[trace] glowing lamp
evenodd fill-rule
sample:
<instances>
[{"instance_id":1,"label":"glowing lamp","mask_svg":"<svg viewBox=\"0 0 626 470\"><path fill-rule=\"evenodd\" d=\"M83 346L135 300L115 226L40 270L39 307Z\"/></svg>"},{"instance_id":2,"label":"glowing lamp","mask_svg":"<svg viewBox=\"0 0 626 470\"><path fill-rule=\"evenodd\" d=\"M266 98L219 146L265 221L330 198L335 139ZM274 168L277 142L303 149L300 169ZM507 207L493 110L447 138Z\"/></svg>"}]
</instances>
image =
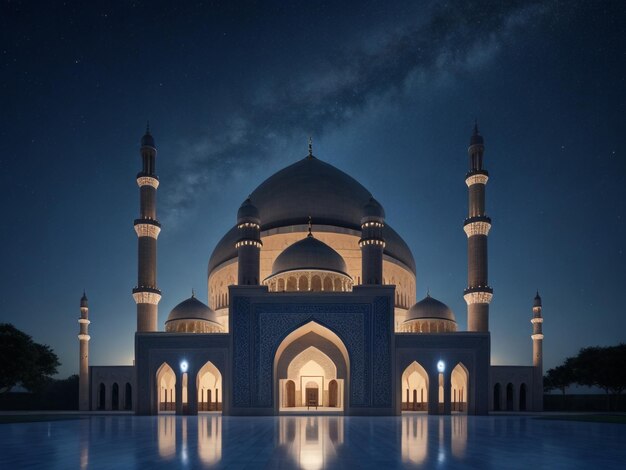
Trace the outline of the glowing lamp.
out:
<instances>
[{"instance_id":1,"label":"glowing lamp","mask_svg":"<svg viewBox=\"0 0 626 470\"><path fill-rule=\"evenodd\" d=\"M180 369L183 373L187 372L188 368L188 363L186 360L182 360L180 364Z\"/></svg>"},{"instance_id":2,"label":"glowing lamp","mask_svg":"<svg viewBox=\"0 0 626 470\"><path fill-rule=\"evenodd\" d=\"M439 360L437 364L437 368L438 372L443 373L445 370L445 363L441 360Z\"/></svg>"}]
</instances>

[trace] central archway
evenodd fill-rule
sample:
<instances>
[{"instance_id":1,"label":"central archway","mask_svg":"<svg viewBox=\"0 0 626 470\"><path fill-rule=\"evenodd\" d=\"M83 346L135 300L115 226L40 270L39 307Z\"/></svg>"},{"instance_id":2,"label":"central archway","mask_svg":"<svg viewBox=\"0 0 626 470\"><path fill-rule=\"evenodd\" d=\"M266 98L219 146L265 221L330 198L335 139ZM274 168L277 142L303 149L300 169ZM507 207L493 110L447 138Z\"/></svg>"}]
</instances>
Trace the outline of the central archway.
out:
<instances>
[{"instance_id":1,"label":"central archway","mask_svg":"<svg viewBox=\"0 0 626 470\"><path fill-rule=\"evenodd\" d=\"M275 411L280 413L298 412L302 411L323 413L344 411L348 406L349 374L349 356L343 341L331 330L315 322L310 322L293 331L285 337L277 349L274 359L274 393Z\"/></svg>"}]
</instances>

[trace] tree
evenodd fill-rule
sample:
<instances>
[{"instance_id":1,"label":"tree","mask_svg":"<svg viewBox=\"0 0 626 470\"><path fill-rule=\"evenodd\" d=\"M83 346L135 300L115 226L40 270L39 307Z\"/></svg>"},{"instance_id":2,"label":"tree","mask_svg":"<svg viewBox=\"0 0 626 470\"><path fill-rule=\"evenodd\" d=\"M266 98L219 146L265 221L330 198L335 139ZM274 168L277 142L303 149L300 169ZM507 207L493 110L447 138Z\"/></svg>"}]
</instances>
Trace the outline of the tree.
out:
<instances>
[{"instance_id":1,"label":"tree","mask_svg":"<svg viewBox=\"0 0 626 470\"><path fill-rule=\"evenodd\" d=\"M0 327L0 393L5 393L11 390L15 385L20 384L30 391L37 390L53 375L57 373L57 368L60 364L57 356L49 346L35 343L30 336L19 330L10 324L2 323Z\"/></svg>"},{"instance_id":2,"label":"tree","mask_svg":"<svg viewBox=\"0 0 626 470\"><path fill-rule=\"evenodd\" d=\"M572 364L572 358L568 358L563 364L547 371L544 380L544 390L549 391L556 389L560 390L564 396L565 394L566 388L575 382L575 376Z\"/></svg>"}]
</instances>

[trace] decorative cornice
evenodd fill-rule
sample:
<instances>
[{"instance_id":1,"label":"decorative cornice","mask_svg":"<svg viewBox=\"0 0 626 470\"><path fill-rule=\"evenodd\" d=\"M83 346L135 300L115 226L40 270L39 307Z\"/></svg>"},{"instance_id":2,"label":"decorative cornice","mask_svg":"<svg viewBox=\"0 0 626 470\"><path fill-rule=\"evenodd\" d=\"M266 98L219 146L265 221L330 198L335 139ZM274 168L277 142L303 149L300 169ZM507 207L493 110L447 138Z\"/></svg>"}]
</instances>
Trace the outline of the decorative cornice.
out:
<instances>
[{"instance_id":1,"label":"decorative cornice","mask_svg":"<svg viewBox=\"0 0 626 470\"><path fill-rule=\"evenodd\" d=\"M465 181L467 186L469 187L475 184L486 184L488 180L488 175L480 173L475 173L477 174L471 174L471 175L467 177Z\"/></svg>"},{"instance_id":2,"label":"decorative cornice","mask_svg":"<svg viewBox=\"0 0 626 470\"><path fill-rule=\"evenodd\" d=\"M466 234L468 238L475 235L488 235L489 232L492 225L488 222L482 221L477 221L475 222L471 222L467 224L463 227Z\"/></svg>"},{"instance_id":3,"label":"decorative cornice","mask_svg":"<svg viewBox=\"0 0 626 470\"><path fill-rule=\"evenodd\" d=\"M150 223L135 223L134 228L138 237L150 237L156 240L159 235L161 230L160 226Z\"/></svg>"},{"instance_id":4,"label":"decorative cornice","mask_svg":"<svg viewBox=\"0 0 626 470\"><path fill-rule=\"evenodd\" d=\"M90 339L90 335L84 334L81 334L77 335L79 340L82 341L89 341Z\"/></svg>"},{"instance_id":5,"label":"decorative cornice","mask_svg":"<svg viewBox=\"0 0 626 470\"><path fill-rule=\"evenodd\" d=\"M465 302L466 300L467 305L476 304L490 304L493 297L493 293L486 291L474 291L472 292L467 292L464 296Z\"/></svg>"}]
</instances>

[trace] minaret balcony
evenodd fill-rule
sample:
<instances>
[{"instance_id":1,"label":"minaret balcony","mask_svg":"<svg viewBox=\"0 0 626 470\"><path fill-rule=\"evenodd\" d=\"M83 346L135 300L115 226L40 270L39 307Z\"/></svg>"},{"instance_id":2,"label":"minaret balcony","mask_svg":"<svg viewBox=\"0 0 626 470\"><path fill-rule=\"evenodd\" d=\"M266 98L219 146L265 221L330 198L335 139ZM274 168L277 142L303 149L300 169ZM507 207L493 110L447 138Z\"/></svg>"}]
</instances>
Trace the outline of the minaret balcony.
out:
<instances>
[{"instance_id":1,"label":"minaret balcony","mask_svg":"<svg viewBox=\"0 0 626 470\"><path fill-rule=\"evenodd\" d=\"M467 304L468 305L480 303L485 304L489 304L493 297L493 289L488 286L479 286L475 287L469 287L464 290L464 298Z\"/></svg>"},{"instance_id":2,"label":"minaret balcony","mask_svg":"<svg viewBox=\"0 0 626 470\"><path fill-rule=\"evenodd\" d=\"M137 183L139 187L147 186L151 186L155 189L157 189L159 185L159 181L157 177L144 175L145 174L141 173L137 176Z\"/></svg>"},{"instance_id":3,"label":"minaret balcony","mask_svg":"<svg viewBox=\"0 0 626 470\"><path fill-rule=\"evenodd\" d=\"M487 217L475 217L466 220L463 228L468 238L475 235L483 235L487 236L490 230L491 226L490 219Z\"/></svg>"},{"instance_id":4,"label":"minaret balcony","mask_svg":"<svg viewBox=\"0 0 626 470\"><path fill-rule=\"evenodd\" d=\"M161 299L161 291L155 287L143 286L138 286L140 287L135 287L132 291L133 298L137 304L150 304L157 305Z\"/></svg>"},{"instance_id":5,"label":"minaret balcony","mask_svg":"<svg viewBox=\"0 0 626 470\"><path fill-rule=\"evenodd\" d=\"M486 185L489 178L486 171L480 171L470 172L466 178L465 183L469 187L475 184L481 184Z\"/></svg>"},{"instance_id":6,"label":"minaret balcony","mask_svg":"<svg viewBox=\"0 0 626 470\"><path fill-rule=\"evenodd\" d=\"M153 219L135 219L134 224L134 228L136 232L138 237L150 237L156 240L160 234L161 228L161 224L157 220Z\"/></svg>"}]
</instances>

